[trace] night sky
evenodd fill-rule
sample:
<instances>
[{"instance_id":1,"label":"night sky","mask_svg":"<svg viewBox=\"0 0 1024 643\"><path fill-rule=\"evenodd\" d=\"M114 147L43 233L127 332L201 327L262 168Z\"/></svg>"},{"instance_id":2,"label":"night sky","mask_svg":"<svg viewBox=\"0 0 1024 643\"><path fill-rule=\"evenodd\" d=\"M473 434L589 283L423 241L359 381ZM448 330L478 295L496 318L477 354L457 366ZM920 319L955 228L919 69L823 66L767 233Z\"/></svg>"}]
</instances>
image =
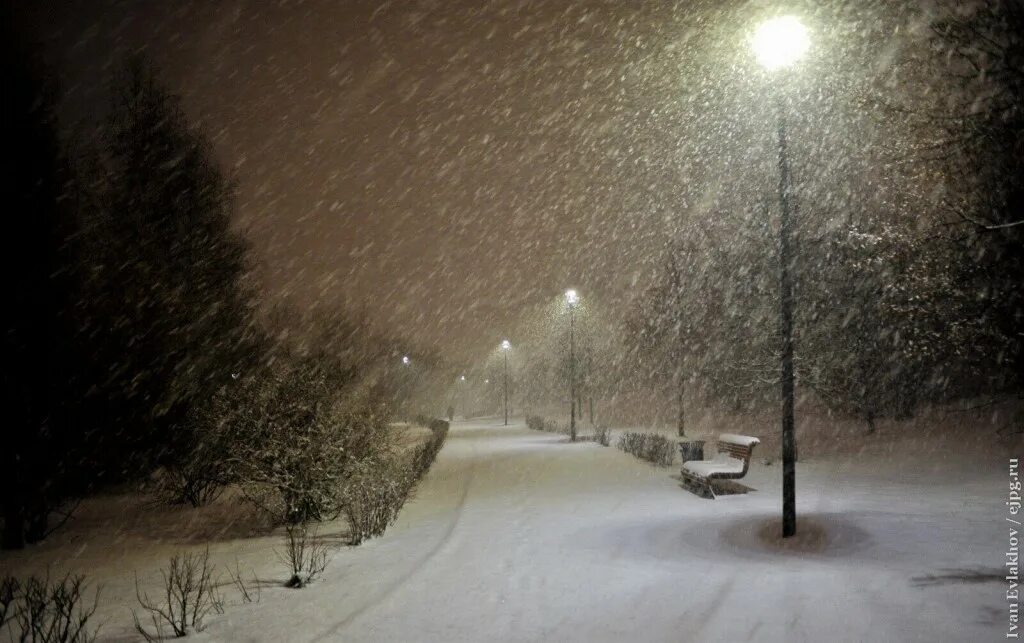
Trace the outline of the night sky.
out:
<instances>
[{"instance_id":1,"label":"night sky","mask_svg":"<svg viewBox=\"0 0 1024 643\"><path fill-rule=\"evenodd\" d=\"M213 141L220 161L238 183L238 222L256 249L260 284L270 300L284 298L302 307L343 305L364 310L388 328L461 357L484 352L513 330L523 314L572 286L610 311L612 320L652 272L671 231L729 201L750 184L743 172L771 178L771 131L742 39L761 11L760 3L371 1L245 2L144 2L101 0L24 11L62 81L64 117L81 132L102 115L113 70L127 52L144 49ZM825 184L841 173L844 187L877 181L864 150L871 149L870 122L842 114L857 78L878 82L895 52L885 35L899 24L865 20L857 5L809 15L811 26L829 19L831 41L817 47L833 55L810 62L811 76L841 59L854 60L843 79L801 85L795 93L832 124L801 140L797 121L795 167L814 166ZM818 152L850 141L851 121L859 119L857 143L850 152L824 161Z\"/></svg>"}]
</instances>

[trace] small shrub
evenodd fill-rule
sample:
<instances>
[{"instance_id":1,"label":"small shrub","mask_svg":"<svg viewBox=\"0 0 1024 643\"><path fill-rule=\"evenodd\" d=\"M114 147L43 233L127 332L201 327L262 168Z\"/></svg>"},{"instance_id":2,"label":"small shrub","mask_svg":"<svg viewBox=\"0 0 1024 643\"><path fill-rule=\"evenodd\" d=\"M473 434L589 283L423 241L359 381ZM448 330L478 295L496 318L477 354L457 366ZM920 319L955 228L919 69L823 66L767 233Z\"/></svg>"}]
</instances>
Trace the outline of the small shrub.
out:
<instances>
[{"instance_id":1,"label":"small shrub","mask_svg":"<svg viewBox=\"0 0 1024 643\"><path fill-rule=\"evenodd\" d=\"M525 419L527 427L533 430L542 431L545 429L545 422L543 417L535 415L527 415Z\"/></svg>"},{"instance_id":2,"label":"small shrub","mask_svg":"<svg viewBox=\"0 0 1024 643\"><path fill-rule=\"evenodd\" d=\"M0 580L0 629L13 617L15 609L15 602L21 590L20 582L13 576L3 576Z\"/></svg>"},{"instance_id":3,"label":"small shrub","mask_svg":"<svg viewBox=\"0 0 1024 643\"><path fill-rule=\"evenodd\" d=\"M390 463L378 461L368 462L364 461L358 464L355 471L346 484L343 494L342 507L351 531L350 544L357 545L370 538L382 535L390 524L395 520L411 486Z\"/></svg>"},{"instance_id":4,"label":"small shrub","mask_svg":"<svg viewBox=\"0 0 1024 643\"><path fill-rule=\"evenodd\" d=\"M242 576L239 564L236 558L236 565L233 572L229 567L227 570L232 583L238 590L243 603L261 602L261 589L258 581L254 576L253 591L247 586Z\"/></svg>"},{"instance_id":5,"label":"small shrub","mask_svg":"<svg viewBox=\"0 0 1024 643\"><path fill-rule=\"evenodd\" d=\"M195 508L208 504L216 499L225 488L226 482L218 467L211 467L204 461L187 461L167 468L159 480L157 487L157 493L167 504L188 504Z\"/></svg>"},{"instance_id":6,"label":"small shrub","mask_svg":"<svg viewBox=\"0 0 1024 643\"><path fill-rule=\"evenodd\" d=\"M421 426L428 427L432 419L428 416L424 414L416 414L411 417L411 423L417 425Z\"/></svg>"},{"instance_id":7,"label":"small shrub","mask_svg":"<svg viewBox=\"0 0 1024 643\"><path fill-rule=\"evenodd\" d=\"M209 562L209 551L205 550L202 554L189 553L171 557L167 570L161 570L165 595L159 600L155 601L139 588L136 576L136 594L138 602L150 616L152 631L143 626L137 613L133 610L133 617L136 629L145 640L151 642L166 638L164 627L168 626L175 637L185 637L189 632L202 630L205 617L212 611L223 613L223 605L216 589L217 582L213 575L213 569Z\"/></svg>"},{"instance_id":8,"label":"small shrub","mask_svg":"<svg viewBox=\"0 0 1024 643\"><path fill-rule=\"evenodd\" d=\"M342 495L342 508L351 529L350 544L357 545L370 538L382 535L397 518L402 507L411 495L418 481L426 474L445 442L449 426L448 422L438 419L426 419L425 424L432 432L431 438L406 454L394 455L387 459L364 460L353 466Z\"/></svg>"},{"instance_id":9,"label":"small shrub","mask_svg":"<svg viewBox=\"0 0 1024 643\"><path fill-rule=\"evenodd\" d=\"M286 526L286 533L285 549L283 558L290 568L291 576L285 587L302 588L314 580L326 569L329 553L328 548L317 536L315 529L308 528L306 524Z\"/></svg>"},{"instance_id":10,"label":"small shrub","mask_svg":"<svg viewBox=\"0 0 1024 643\"><path fill-rule=\"evenodd\" d=\"M96 639L98 627L90 630L89 623L97 608L99 591L95 593L91 604L85 604L86 585L84 576L67 576L51 584L48 577L43 579L32 576L23 584L13 577L4 577L0 582L0 626L7 623L11 640L38 643L90 643Z\"/></svg>"},{"instance_id":11,"label":"small shrub","mask_svg":"<svg viewBox=\"0 0 1024 643\"><path fill-rule=\"evenodd\" d=\"M611 430L605 426L595 426L595 441L602 446L606 447L610 446L611 436Z\"/></svg>"},{"instance_id":12,"label":"small shrub","mask_svg":"<svg viewBox=\"0 0 1024 643\"><path fill-rule=\"evenodd\" d=\"M228 411L217 423L227 434L225 441L229 446L226 467L230 481L238 484L245 498L259 509L275 524L295 525L332 520L343 512L343 489L351 474L350 467L359 461L383 457L391 448L390 416L384 390L377 386L357 387L347 390L338 387L331 370L316 355L296 356L285 355L237 386L232 394L245 402L226 404Z\"/></svg>"},{"instance_id":13,"label":"small shrub","mask_svg":"<svg viewBox=\"0 0 1024 643\"><path fill-rule=\"evenodd\" d=\"M568 423L562 424L554 420L544 420L544 430L548 432L557 433L566 435L570 434L570 427Z\"/></svg>"},{"instance_id":14,"label":"small shrub","mask_svg":"<svg viewBox=\"0 0 1024 643\"><path fill-rule=\"evenodd\" d=\"M639 458L660 466L668 466L672 464L674 457L674 442L663 436L651 433L627 432L621 436L617 444L618 448Z\"/></svg>"},{"instance_id":15,"label":"small shrub","mask_svg":"<svg viewBox=\"0 0 1024 643\"><path fill-rule=\"evenodd\" d=\"M217 391L207 404L189 413L173 450L173 454L158 481L155 493L168 504L187 504L193 507L200 507L214 501L232 480L232 458L239 435L234 434L230 428L232 415L238 413L238 407L246 402L242 397L243 387L237 389Z\"/></svg>"}]
</instances>

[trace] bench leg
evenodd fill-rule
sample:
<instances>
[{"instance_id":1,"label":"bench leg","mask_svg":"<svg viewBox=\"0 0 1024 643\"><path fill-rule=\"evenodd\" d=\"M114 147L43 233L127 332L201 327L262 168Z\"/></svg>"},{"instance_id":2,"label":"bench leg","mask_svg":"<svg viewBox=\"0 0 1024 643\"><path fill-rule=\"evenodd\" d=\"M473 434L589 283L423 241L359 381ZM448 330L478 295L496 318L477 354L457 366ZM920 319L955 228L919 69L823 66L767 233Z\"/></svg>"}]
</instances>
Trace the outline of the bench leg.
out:
<instances>
[{"instance_id":1,"label":"bench leg","mask_svg":"<svg viewBox=\"0 0 1024 643\"><path fill-rule=\"evenodd\" d=\"M683 473L681 475L688 490L697 495L706 499L715 499L715 495L711 486L709 480Z\"/></svg>"}]
</instances>

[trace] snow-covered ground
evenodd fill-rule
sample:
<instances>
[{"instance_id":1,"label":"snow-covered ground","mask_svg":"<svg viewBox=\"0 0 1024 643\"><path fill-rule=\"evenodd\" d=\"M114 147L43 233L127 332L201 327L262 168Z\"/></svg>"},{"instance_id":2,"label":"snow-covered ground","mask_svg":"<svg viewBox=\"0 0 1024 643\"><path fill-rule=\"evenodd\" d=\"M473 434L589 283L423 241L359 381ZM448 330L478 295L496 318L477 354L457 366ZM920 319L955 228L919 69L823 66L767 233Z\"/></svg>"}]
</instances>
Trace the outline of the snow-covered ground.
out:
<instances>
[{"instance_id":1,"label":"snow-covered ground","mask_svg":"<svg viewBox=\"0 0 1024 643\"><path fill-rule=\"evenodd\" d=\"M706 501L680 489L671 469L658 469L615 449L589 443L569 444L565 436L500 426L500 420L455 423L440 457L386 536L336 553L322 580L301 591L277 586L287 576L273 555L279 539L226 533L210 549L221 564L240 558L243 573L251 569L266 582L260 603L242 605L227 588L228 607L195 640L218 641L978 641L1004 638L1008 613L1003 563L1009 543L1007 461L1002 453L945 448L914 456L913 442L894 450L893 443L852 456L808 457L798 467L799 536L783 543L778 537L781 468L763 465L759 451L745 483L753 491ZM134 640L129 609L133 602L132 568L146 584L157 577L158 558L180 546L170 534L166 543L139 543L149 560L132 553L134 543L112 540L120 558L112 559L101 541L59 542L0 562L33 567L61 552L59 567L82 568L104 581L104 640Z\"/></svg>"}]
</instances>

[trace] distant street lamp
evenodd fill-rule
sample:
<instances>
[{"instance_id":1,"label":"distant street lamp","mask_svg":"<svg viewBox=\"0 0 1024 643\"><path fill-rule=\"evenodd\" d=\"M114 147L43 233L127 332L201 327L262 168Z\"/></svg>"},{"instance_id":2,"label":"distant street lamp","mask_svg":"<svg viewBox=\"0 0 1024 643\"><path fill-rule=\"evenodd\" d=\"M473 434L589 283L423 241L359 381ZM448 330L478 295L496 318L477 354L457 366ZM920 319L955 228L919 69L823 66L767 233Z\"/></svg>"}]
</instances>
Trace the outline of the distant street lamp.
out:
<instances>
[{"instance_id":1,"label":"distant street lamp","mask_svg":"<svg viewBox=\"0 0 1024 643\"><path fill-rule=\"evenodd\" d=\"M411 362L410 358L407 355L402 357L402 361L403 365L408 366L409 366Z\"/></svg>"},{"instance_id":2,"label":"distant street lamp","mask_svg":"<svg viewBox=\"0 0 1024 643\"><path fill-rule=\"evenodd\" d=\"M575 342L574 331L575 309L579 299L577 292L572 289L568 289L565 294L565 298L569 309L570 317L570 366L569 370L570 390L570 438L574 443L576 439L576 406L575 357Z\"/></svg>"},{"instance_id":3,"label":"distant street lamp","mask_svg":"<svg viewBox=\"0 0 1024 643\"><path fill-rule=\"evenodd\" d=\"M500 346L504 359L504 425L508 426L509 407L508 384L508 353L511 348L510 342L507 339L502 341Z\"/></svg>"},{"instance_id":4,"label":"distant street lamp","mask_svg":"<svg viewBox=\"0 0 1024 643\"><path fill-rule=\"evenodd\" d=\"M793 343L793 307L791 269L790 171L787 154L785 109L782 92L775 92L778 103L778 150L780 215L779 238L780 280L780 327L782 338L781 373L783 490L783 537L794 536L796 529L795 486L796 445L795 440ZM809 48L809 39L805 27L794 16L783 16L766 21L756 31L752 44L757 61L768 71L784 69L797 61Z\"/></svg>"}]
</instances>

